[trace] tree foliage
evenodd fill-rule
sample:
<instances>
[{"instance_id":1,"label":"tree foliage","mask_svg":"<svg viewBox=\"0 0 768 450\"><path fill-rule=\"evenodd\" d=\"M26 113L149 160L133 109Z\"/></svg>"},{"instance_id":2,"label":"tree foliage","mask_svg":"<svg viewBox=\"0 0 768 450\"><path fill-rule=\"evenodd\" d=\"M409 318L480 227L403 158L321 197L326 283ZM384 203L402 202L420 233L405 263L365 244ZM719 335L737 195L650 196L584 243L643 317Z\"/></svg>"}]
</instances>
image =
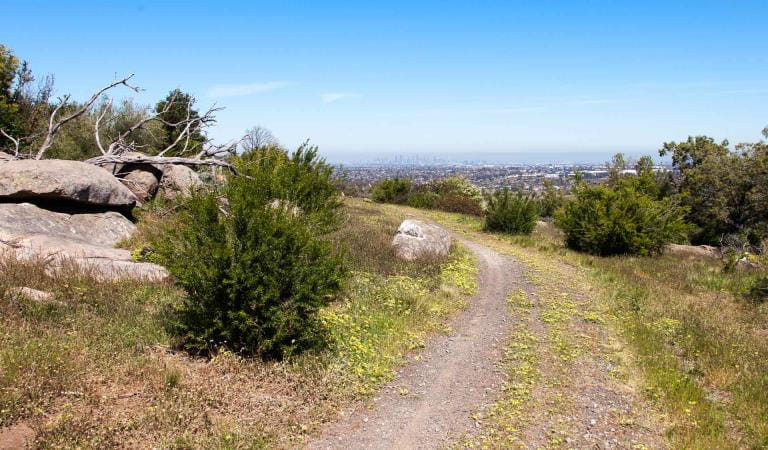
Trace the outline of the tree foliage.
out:
<instances>
[{"instance_id":1,"label":"tree foliage","mask_svg":"<svg viewBox=\"0 0 768 450\"><path fill-rule=\"evenodd\" d=\"M371 189L371 196L375 201L387 203L406 204L415 207L440 209L445 211L477 215L481 215L483 211L483 200L482 191L463 176L453 176L423 184L416 185L409 180L396 177L391 179L385 179L373 185Z\"/></svg>"},{"instance_id":2,"label":"tree foliage","mask_svg":"<svg viewBox=\"0 0 768 450\"><path fill-rule=\"evenodd\" d=\"M543 184L544 185L544 189L539 199L539 211L541 216L549 218L554 217L556 211L563 206L565 202L565 198L562 192L555 187L554 183L550 180L545 180Z\"/></svg>"},{"instance_id":3,"label":"tree foliage","mask_svg":"<svg viewBox=\"0 0 768 450\"><path fill-rule=\"evenodd\" d=\"M317 314L340 289L346 271L323 234L336 226L340 203L338 191L334 188L331 169L317 157L316 149L303 146L290 155L276 147L245 154L234 161L242 176L230 177L220 192L198 192L185 202L174 227L168 229L153 245L159 259L178 280L187 293L185 300L174 312L171 329L181 347L197 352L206 352L222 346L241 353L280 358L322 345L324 338Z\"/></svg>"},{"instance_id":4,"label":"tree foliage","mask_svg":"<svg viewBox=\"0 0 768 450\"><path fill-rule=\"evenodd\" d=\"M200 117L199 111L194 108L196 101L195 97L188 93L186 93L177 88L169 92L165 98L158 102L155 108L155 112L160 113L160 117L165 122L162 126L164 134L158 149L161 150L170 146L178 139L184 128L183 121L187 119L196 119ZM190 131L190 148L196 148L206 142L206 138L202 132L203 123L197 123ZM176 154L172 151L166 154L171 157Z\"/></svg>"},{"instance_id":5,"label":"tree foliage","mask_svg":"<svg viewBox=\"0 0 768 450\"><path fill-rule=\"evenodd\" d=\"M675 182L676 196L682 204L688 207L687 219L698 227L691 239L696 243L719 244L726 235L742 234L755 244L768 235L766 226L768 199L766 181L768 170L768 150L765 142L737 145L734 152L727 141L718 142L707 136L688 137L685 142L666 142L660 151L661 156L671 154L674 168L680 173Z\"/></svg>"},{"instance_id":6,"label":"tree foliage","mask_svg":"<svg viewBox=\"0 0 768 450\"><path fill-rule=\"evenodd\" d=\"M371 196L374 201L385 203L406 204L413 188L413 184L410 180L397 177L394 178L382 180L372 186L371 191Z\"/></svg>"},{"instance_id":7,"label":"tree foliage","mask_svg":"<svg viewBox=\"0 0 768 450\"><path fill-rule=\"evenodd\" d=\"M484 228L488 231L494 231L512 234L529 234L534 230L539 214L539 206L536 200L531 196L524 195L521 191L513 194L506 188L488 197Z\"/></svg>"},{"instance_id":8,"label":"tree foliage","mask_svg":"<svg viewBox=\"0 0 768 450\"><path fill-rule=\"evenodd\" d=\"M31 135L44 126L48 115L52 109L49 103L53 88L53 78L49 75L40 80L35 78L27 62L19 60L9 48L0 44L0 130L17 139ZM0 150L13 151L15 147L10 139L0 135ZM24 148L30 145L30 139L21 139L20 148ZM35 80L40 82L35 85Z\"/></svg>"},{"instance_id":9,"label":"tree foliage","mask_svg":"<svg viewBox=\"0 0 768 450\"><path fill-rule=\"evenodd\" d=\"M575 198L564 206L556 216L556 223L565 233L566 245L575 250L604 256L626 254L648 255L661 253L667 244L685 240L690 229L684 220L685 209L678 206L669 198L662 200L657 200L638 190L639 180L635 178L627 178L613 187L608 185L590 186L582 183L575 188L574 193Z\"/></svg>"}]
</instances>

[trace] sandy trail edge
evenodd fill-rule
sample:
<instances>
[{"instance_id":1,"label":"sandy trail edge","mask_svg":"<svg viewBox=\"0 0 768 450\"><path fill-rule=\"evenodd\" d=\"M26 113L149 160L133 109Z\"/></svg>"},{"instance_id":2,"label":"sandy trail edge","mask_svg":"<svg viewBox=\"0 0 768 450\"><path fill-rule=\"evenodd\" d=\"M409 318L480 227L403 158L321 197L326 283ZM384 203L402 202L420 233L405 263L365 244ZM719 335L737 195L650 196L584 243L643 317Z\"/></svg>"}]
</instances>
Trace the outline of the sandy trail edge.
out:
<instances>
[{"instance_id":1,"label":"sandy trail edge","mask_svg":"<svg viewBox=\"0 0 768 450\"><path fill-rule=\"evenodd\" d=\"M452 332L449 336L437 336L429 341L425 350L402 367L395 379L384 386L371 409L358 405L341 416L338 422L330 424L316 441L309 443L308 448L316 449L337 448L404 448L413 449L442 447L455 438L472 432L476 426L471 414L492 403L501 393L501 385L505 378L499 366L502 356L511 318L506 300L513 289L530 288L523 279L523 266L509 257L505 257L486 247L454 235L457 239L477 256L479 272L478 292L470 299L468 307L451 322Z\"/></svg>"}]
</instances>

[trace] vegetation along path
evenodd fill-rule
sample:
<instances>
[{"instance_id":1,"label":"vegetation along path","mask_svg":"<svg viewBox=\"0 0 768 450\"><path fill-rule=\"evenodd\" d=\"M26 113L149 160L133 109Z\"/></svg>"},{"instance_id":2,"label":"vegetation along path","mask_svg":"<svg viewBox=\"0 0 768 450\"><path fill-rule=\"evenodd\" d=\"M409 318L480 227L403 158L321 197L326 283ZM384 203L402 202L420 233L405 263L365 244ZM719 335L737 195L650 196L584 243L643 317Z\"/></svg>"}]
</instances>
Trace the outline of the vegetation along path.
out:
<instances>
[{"instance_id":1,"label":"vegetation along path","mask_svg":"<svg viewBox=\"0 0 768 450\"><path fill-rule=\"evenodd\" d=\"M371 410L363 406L346 413L339 422L330 426L319 440L311 444L310 448L432 448L448 442L447 438L471 432L477 426L471 417L474 410L492 401L500 390L504 377L499 363L503 354L505 338L510 328L510 317L506 301L510 292L526 285L519 265L482 245L463 241L477 257L479 268L479 290L470 301L470 306L460 314L452 324L452 334L432 340L425 351L416 355L383 390Z\"/></svg>"},{"instance_id":2,"label":"vegetation along path","mask_svg":"<svg viewBox=\"0 0 768 450\"><path fill-rule=\"evenodd\" d=\"M371 405L362 405L345 413L340 421L328 427L318 440L310 444L310 448L439 448L443 447L596 448L665 448L663 418L635 390L628 354L603 320L603 308L577 269L560 261L541 258L486 233L474 232L454 226L460 240L476 254L480 271L479 289L467 309L455 319L451 335L434 339L423 353L415 355Z\"/></svg>"}]
</instances>

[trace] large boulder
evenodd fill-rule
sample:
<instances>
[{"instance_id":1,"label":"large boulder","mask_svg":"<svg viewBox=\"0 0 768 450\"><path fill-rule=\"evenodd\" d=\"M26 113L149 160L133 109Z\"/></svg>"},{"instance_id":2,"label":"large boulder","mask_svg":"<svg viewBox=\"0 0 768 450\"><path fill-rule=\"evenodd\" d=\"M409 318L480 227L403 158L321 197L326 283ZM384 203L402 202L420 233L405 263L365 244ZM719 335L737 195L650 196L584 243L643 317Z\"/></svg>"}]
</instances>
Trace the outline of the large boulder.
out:
<instances>
[{"instance_id":1,"label":"large boulder","mask_svg":"<svg viewBox=\"0 0 768 450\"><path fill-rule=\"evenodd\" d=\"M398 257L407 261L412 261L425 256L444 256L448 255L451 245L451 238L449 233L445 230L435 225L429 224L416 220L406 220L401 223L393 240L392 244Z\"/></svg>"},{"instance_id":2,"label":"large boulder","mask_svg":"<svg viewBox=\"0 0 768 450\"><path fill-rule=\"evenodd\" d=\"M158 189L159 183L158 179L153 172L140 169L136 169L129 172L120 179L140 201L145 202L153 198Z\"/></svg>"},{"instance_id":3,"label":"large boulder","mask_svg":"<svg viewBox=\"0 0 768 450\"><path fill-rule=\"evenodd\" d=\"M705 245L694 246L690 245L670 244L666 248L666 252L673 255L692 257L698 257L719 258L721 255L721 251L716 247Z\"/></svg>"},{"instance_id":4,"label":"large boulder","mask_svg":"<svg viewBox=\"0 0 768 450\"><path fill-rule=\"evenodd\" d=\"M105 169L84 162L64 160L15 160L0 164L0 199L29 200L62 200L102 207L125 208L133 207L137 200L134 194Z\"/></svg>"},{"instance_id":5,"label":"large boulder","mask_svg":"<svg viewBox=\"0 0 768 450\"><path fill-rule=\"evenodd\" d=\"M28 234L44 234L77 240L95 245L113 246L121 240L126 239L135 231L135 225L121 214L116 212L69 214L46 210L29 203L0 203L0 229L8 235L22 236Z\"/></svg>"},{"instance_id":6,"label":"large boulder","mask_svg":"<svg viewBox=\"0 0 768 450\"><path fill-rule=\"evenodd\" d=\"M13 160L14 158L10 154L0 151L0 162Z\"/></svg>"},{"instance_id":7,"label":"large boulder","mask_svg":"<svg viewBox=\"0 0 768 450\"><path fill-rule=\"evenodd\" d=\"M113 281L124 279L133 279L155 281L161 281L169 278L168 272L162 267L155 264L134 262L130 251L126 250L88 244L78 240L40 234L33 234L22 236L9 235L0 229L0 254L10 254L20 260L46 260L48 269L54 272L60 268L75 265L88 272L98 279Z\"/></svg>"},{"instance_id":8,"label":"large boulder","mask_svg":"<svg viewBox=\"0 0 768 450\"><path fill-rule=\"evenodd\" d=\"M163 169L163 174L160 183L160 190L165 197L172 198L187 196L195 190L203 186L203 183L197 173L188 167L181 165L166 165Z\"/></svg>"}]
</instances>

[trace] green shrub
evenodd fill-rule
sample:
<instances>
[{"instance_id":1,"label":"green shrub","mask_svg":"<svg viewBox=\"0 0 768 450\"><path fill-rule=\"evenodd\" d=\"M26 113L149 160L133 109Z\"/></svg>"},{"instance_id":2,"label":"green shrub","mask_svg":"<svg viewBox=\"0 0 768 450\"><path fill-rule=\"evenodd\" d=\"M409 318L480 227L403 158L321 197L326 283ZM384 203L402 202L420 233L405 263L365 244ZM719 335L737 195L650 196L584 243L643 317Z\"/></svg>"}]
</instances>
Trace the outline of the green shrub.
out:
<instances>
[{"instance_id":1,"label":"green shrub","mask_svg":"<svg viewBox=\"0 0 768 450\"><path fill-rule=\"evenodd\" d=\"M437 197L435 204L435 208L445 211L480 216L483 212L482 202L470 197L456 194L444 194Z\"/></svg>"},{"instance_id":2,"label":"green shrub","mask_svg":"<svg viewBox=\"0 0 768 450\"><path fill-rule=\"evenodd\" d=\"M747 298L751 300L756 303L765 303L768 299L768 276L763 276L756 279L751 285L747 294Z\"/></svg>"},{"instance_id":3,"label":"green shrub","mask_svg":"<svg viewBox=\"0 0 768 450\"><path fill-rule=\"evenodd\" d=\"M437 207L439 197L437 193L426 191L421 192L415 192L410 195L408 199L407 204L412 207L419 208L428 209L432 209Z\"/></svg>"},{"instance_id":4,"label":"green shrub","mask_svg":"<svg viewBox=\"0 0 768 450\"><path fill-rule=\"evenodd\" d=\"M686 210L672 203L670 199L656 200L631 188L629 184L612 189L606 186L589 186L582 184L575 189L575 199L566 204L556 217L556 224L565 231L566 245L572 249L598 255L638 254L645 255L661 253L667 244L677 241L684 241L690 228L683 219Z\"/></svg>"},{"instance_id":5,"label":"green shrub","mask_svg":"<svg viewBox=\"0 0 768 450\"><path fill-rule=\"evenodd\" d=\"M479 204L482 204L483 198L481 189L475 185L471 183L468 179L463 176L451 176L431 183L432 186L432 190L441 196L452 196L463 197L474 200Z\"/></svg>"},{"instance_id":6,"label":"green shrub","mask_svg":"<svg viewBox=\"0 0 768 450\"><path fill-rule=\"evenodd\" d=\"M412 182L409 179L395 178L383 180L373 185L371 189L371 196L374 201L385 203L405 204L407 202L413 186Z\"/></svg>"},{"instance_id":7,"label":"green shrub","mask_svg":"<svg viewBox=\"0 0 768 450\"><path fill-rule=\"evenodd\" d=\"M399 178L385 179L375 184L371 189L371 196L373 200L384 203L405 204L413 207L431 209L438 209L450 212L477 215L483 215L483 200L481 190L463 177L450 177L424 184L414 185L410 180Z\"/></svg>"},{"instance_id":8,"label":"green shrub","mask_svg":"<svg viewBox=\"0 0 768 450\"><path fill-rule=\"evenodd\" d=\"M488 231L495 231L513 234L529 234L534 230L538 217L539 211L537 202L530 196L525 196L520 192L513 194L507 189L496 192L488 198L487 205L484 228Z\"/></svg>"},{"instance_id":9,"label":"green shrub","mask_svg":"<svg viewBox=\"0 0 768 450\"><path fill-rule=\"evenodd\" d=\"M554 184L549 180L544 180L544 190L539 199L539 212L542 217L554 217L555 213L565 202L565 198L561 191L555 188Z\"/></svg>"},{"instance_id":10,"label":"green shrub","mask_svg":"<svg viewBox=\"0 0 768 450\"><path fill-rule=\"evenodd\" d=\"M320 345L324 339L317 313L340 289L344 272L340 257L333 254L330 243L319 234L334 228L339 204L338 194L333 188L332 171L322 160L318 160L314 149L303 146L290 157L278 148L261 149L234 160L241 176L230 177L219 192L197 192L183 204L174 228L170 228L153 246L159 259L177 279L188 295L174 312L170 327L181 347L196 352L205 353L222 346L247 355L253 354L279 358Z\"/></svg>"}]
</instances>

